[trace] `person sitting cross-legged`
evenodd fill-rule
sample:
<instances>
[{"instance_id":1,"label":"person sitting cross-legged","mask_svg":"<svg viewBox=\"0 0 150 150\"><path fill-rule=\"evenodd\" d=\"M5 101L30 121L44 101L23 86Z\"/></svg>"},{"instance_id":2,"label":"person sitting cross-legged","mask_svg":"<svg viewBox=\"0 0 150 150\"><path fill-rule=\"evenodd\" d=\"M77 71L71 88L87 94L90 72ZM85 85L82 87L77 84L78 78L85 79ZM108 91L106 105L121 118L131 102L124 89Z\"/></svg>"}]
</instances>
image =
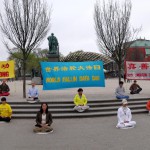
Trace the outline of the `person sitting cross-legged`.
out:
<instances>
[{"instance_id":1,"label":"person sitting cross-legged","mask_svg":"<svg viewBox=\"0 0 150 150\"><path fill-rule=\"evenodd\" d=\"M130 87L130 94L139 94L142 90L142 88L138 85L136 80L134 80L134 82Z\"/></svg>"},{"instance_id":2,"label":"person sitting cross-legged","mask_svg":"<svg viewBox=\"0 0 150 150\"><path fill-rule=\"evenodd\" d=\"M9 96L11 94L9 93L10 89L9 87L6 83L6 80L3 80L1 85L0 86L0 96Z\"/></svg>"},{"instance_id":3,"label":"person sitting cross-legged","mask_svg":"<svg viewBox=\"0 0 150 150\"><path fill-rule=\"evenodd\" d=\"M149 100L146 105L146 109L148 110L148 115L150 115L150 100Z\"/></svg>"},{"instance_id":4,"label":"person sitting cross-legged","mask_svg":"<svg viewBox=\"0 0 150 150\"><path fill-rule=\"evenodd\" d=\"M116 98L119 99L129 99L129 97L125 92L125 90L123 86L123 82L121 81L119 82L119 86L120 87L116 88L115 95L116 93Z\"/></svg>"},{"instance_id":5,"label":"person sitting cross-legged","mask_svg":"<svg viewBox=\"0 0 150 150\"><path fill-rule=\"evenodd\" d=\"M26 100L31 101L38 101L39 99L38 98L39 94L38 90L35 86L35 83L33 81L32 86L28 91L28 99Z\"/></svg>"},{"instance_id":6,"label":"person sitting cross-legged","mask_svg":"<svg viewBox=\"0 0 150 150\"><path fill-rule=\"evenodd\" d=\"M135 127L136 123L135 121L130 121L132 120L132 116L130 108L127 107L128 102L126 101L128 100L124 99L122 101L122 106L119 108L117 113L118 123L116 127L119 128L124 129L122 128L126 128Z\"/></svg>"},{"instance_id":7,"label":"person sitting cross-legged","mask_svg":"<svg viewBox=\"0 0 150 150\"><path fill-rule=\"evenodd\" d=\"M35 127L36 126L33 130L33 132L37 133L40 132L52 132L53 130L53 128L51 128L51 125L53 121L52 120L52 116L50 112L48 110L48 104L46 103L42 103L41 106L40 110L37 114L36 119L36 123Z\"/></svg>"},{"instance_id":8,"label":"person sitting cross-legged","mask_svg":"<svg viewBox=\"0 0 150 150\"><path fill-rule=\"evenodd\" d=\"M75 95L74 99L74 103L75 105L74 110L78 111L79 112L84 112L84 111L89 109L89 106L87 106L87 99L85 95L83 93L83 89L81 88L78 89L78 94Z\"/></svg>"},{"instance_id":9,"label":"person sitting cross-legged","mask_svg":"<svg viewBox=\"0 0 150 150\"><path fill-rule=\"evenodd\" d=\"M10 122L11 118L12 112L11 106L6 102L6 98L4 97L1 98L0 111L0 121L9 122Z\"/></svg>"}]
</instances>

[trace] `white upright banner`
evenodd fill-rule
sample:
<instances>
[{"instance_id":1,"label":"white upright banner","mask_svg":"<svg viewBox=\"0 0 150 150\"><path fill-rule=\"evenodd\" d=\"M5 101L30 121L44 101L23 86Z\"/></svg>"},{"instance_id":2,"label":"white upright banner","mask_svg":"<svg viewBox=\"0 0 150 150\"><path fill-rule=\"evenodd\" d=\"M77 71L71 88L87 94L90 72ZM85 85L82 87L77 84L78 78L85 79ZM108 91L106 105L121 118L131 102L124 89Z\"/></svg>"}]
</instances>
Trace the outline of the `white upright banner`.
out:
<instances>
[{"instance_id":1,"label":"white upright banner","mask_svg":"<svg viewBox=\"0 0 150 150\"><path fill-rule=\"evenodd\" d=\"M127 79L140 80L150 80L150 62L140 62L126 61L126 77Z\"/></svg>"}]
</instances>

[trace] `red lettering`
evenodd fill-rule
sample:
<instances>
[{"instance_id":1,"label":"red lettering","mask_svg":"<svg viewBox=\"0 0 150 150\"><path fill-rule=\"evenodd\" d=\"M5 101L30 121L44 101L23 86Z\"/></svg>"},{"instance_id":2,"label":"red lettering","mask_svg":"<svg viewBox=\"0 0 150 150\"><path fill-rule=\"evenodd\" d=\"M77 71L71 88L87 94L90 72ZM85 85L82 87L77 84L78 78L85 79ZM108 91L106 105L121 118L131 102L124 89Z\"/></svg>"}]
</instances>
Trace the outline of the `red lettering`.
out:
<instances>
[{"instance_id":1,"label":"red lettering","mask_svg":"<svg viewBox=\"0 0 150 150\"><path fill-rule=\"evenodd\" d=\"M136 64L131 63L129 64L128 65L128 69L131 70L132 68L132 70L136 69Z\"/></svg>"},{"instance_id":2,"label":"red lettering","mask_svg":"<svg viewBox=\"0 0 150 150\"><path fill-rule=\"evenodd\" d=\"M127 77L133 77L133 74L127 74Z\"/></svg>"},{"instance_id":3,"label":"red lettering","mask_svg":"<svg viewBox=\"0 0 150 150\"><path fill-rule=\"evenodd\" d=\"M7 63L5 67L8 68L9 68L9 64Z\"/></svg>"},{"instance_id":4,"label":"red lettering","mask_svg":"<svg viewBox=\"0 0 150 150\"><path fill-rule=\"evenodd\" d=\"M142 73L143 78L144 77L147 77L147 74L146 73Z\"/></svg>"},{"instance_id":5,"label":"red lettering","mask_svg":"<svg viewBox=\"0 0 150 150\"><path fill-rule=\"evenodd\" d=\"M136 75L137 77L141 77L143 75L141 73L137 73Z\"/></svg>"},{"instance_id":6,"label":"red lettering","mask_svg":"<svg viewBox=\"0 0 150 150\"><path fill-rule=\"evenodd\" d=\"M147 70L149 67L150 66L146 63L142 63L140 67L141 67L142 70Z\"/></svg>"},{"instance_id":7,"label":"red lettering","mask_svg":"<svg viewBox=\"0 0 150 150\"><path fill-rule=\"evenodd\" d=\"M0 77L9 77L9 72L0 72Z\"/></svg>"},{"instance_id":8,"label":"red lettering","mask_svg":"<svg viewBox=\"0 0 150 150\"><path fill-rule=\"evenodd\" d=\"M8 68L9 68L9 64L8 63L6 64L2 64L1 68L5 69Z\"/></svg>"}]
</instances>

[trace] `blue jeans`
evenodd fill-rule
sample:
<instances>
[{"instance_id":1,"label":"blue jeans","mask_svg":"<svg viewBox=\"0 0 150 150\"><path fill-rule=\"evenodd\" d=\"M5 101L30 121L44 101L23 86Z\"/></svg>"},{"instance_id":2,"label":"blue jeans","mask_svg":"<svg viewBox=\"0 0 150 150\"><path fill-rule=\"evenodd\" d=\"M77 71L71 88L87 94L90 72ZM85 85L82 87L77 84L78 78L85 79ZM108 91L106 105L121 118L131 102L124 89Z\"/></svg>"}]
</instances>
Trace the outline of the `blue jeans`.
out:
<instances>
[{"instance_id":1,"label":"blue jeans","mask_svg":"<svg viewBox=\"0 0 150 150\"><path fill-rule=\"evenodd\" d=\"M129 96L127 95L120 95L115 97L118 99L129 99Z\"/></svg>"}]
</instances>

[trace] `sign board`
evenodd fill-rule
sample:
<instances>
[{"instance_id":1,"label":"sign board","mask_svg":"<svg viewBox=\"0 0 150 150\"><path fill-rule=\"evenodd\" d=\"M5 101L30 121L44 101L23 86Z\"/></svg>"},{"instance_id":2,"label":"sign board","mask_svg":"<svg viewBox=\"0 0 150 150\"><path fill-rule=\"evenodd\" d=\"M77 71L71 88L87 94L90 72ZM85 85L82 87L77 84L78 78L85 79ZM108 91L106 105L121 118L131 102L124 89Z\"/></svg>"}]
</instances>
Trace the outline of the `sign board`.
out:
<instances>
[{"instance_id":1,"label":"sign board","mask_svg":"<svg viewBox=\"0 0 150 150\"><path fill-rule=\"evenodd\" d=\"M14 61L0 61L0 79L10 78L14 78L15 77L14 68Z\"/></svg>"},{"instance_id":2,"label":"sign board","mask_svg":"<svg viewBox=\"0 0 150 150\"><path fill-rule=\"evenodd\" d=\"M126 61L126 77L127 79L138 80L150 80L150 62L138 62Z\"/></svg>"},{"instance_id":3,"label":"sign board","mask_svg":"<svg viewBox=\"0 0 150 150\"><path fill-rule=\"evenodd\" d=\"M84 87L104 87L105 85L104 79L103 62L101 61L91 61L89 62L41 62L42 73L43 79L43 90L52 90L65 88Z\"/></svg>"}]
</instances>

